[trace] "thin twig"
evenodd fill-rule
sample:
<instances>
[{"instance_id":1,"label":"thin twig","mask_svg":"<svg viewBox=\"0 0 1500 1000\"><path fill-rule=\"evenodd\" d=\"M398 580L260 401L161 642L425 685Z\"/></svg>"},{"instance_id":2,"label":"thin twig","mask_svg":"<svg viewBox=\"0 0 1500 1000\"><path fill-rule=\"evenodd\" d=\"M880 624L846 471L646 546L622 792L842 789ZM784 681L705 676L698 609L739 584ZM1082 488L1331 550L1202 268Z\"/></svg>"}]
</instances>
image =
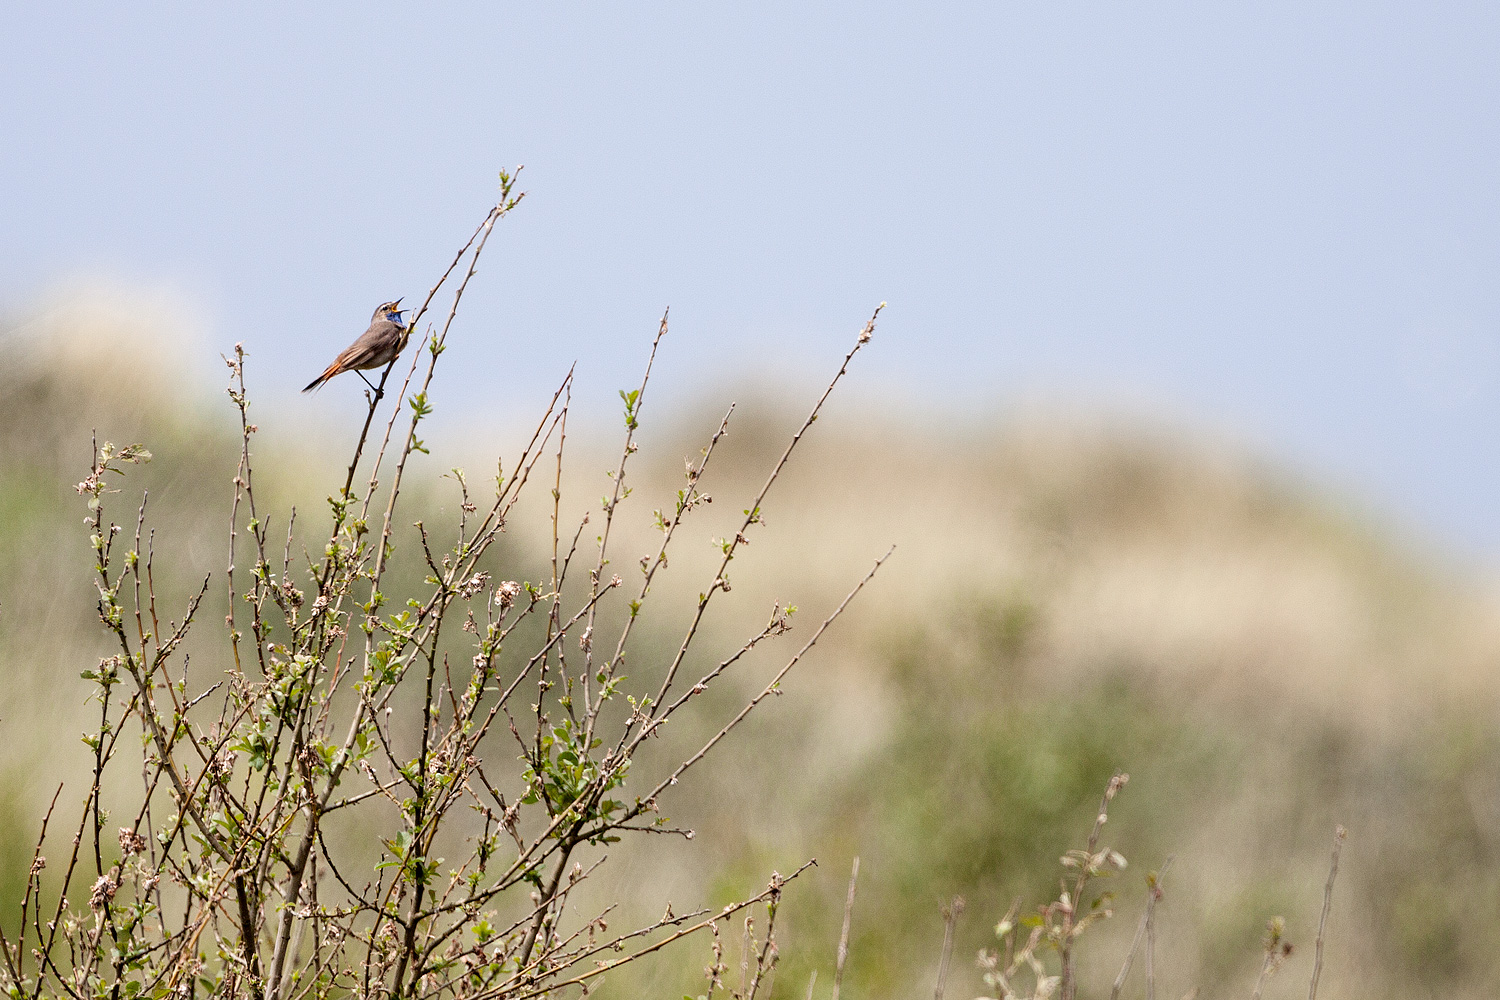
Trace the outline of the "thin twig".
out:
<instances>
[{"instance_id":1,"label":"thin twig","mask_svg":"<svg viewBox=\"0 0 1500 1000\"><path fill-rule=\"evenodd\" d=\"M1315 1000L1322 967L1326 926L1330 915L1332 896L1336 878L1342 846L1347 834L1346 830L1341 824L1336 827L1331 855L1329 875L1325 887L1323 903L1316 939L1314 961L1309 990L1309 1000Z\"/></svg>"},{"instance_id":2,"label":"thin twig","mask_svg":"<svg viewBox=\"0 0 1500 1000\"><path fill-rule=\"evenodd\" d=\"M949 905L943 907L941 911L944 919L944 935L934 996L934 1000L943 1000L948 972L952 954L954 931L957 918L964 911L965 903L963 897L955 896Z\"/></svg>"},{"instance_id":3,"label":"thin twig","mask_svg":"<svg viewBox=\"0 0 1500 1000\"><path fill-rule=\"evenodd\" d=\"M882 301L862 329L855 344L844 357L840 367L782 453L755 499L746 510L745 518L735 536L724 543L724 554L711 584L699 598L695 614L652 702L653 706L660 705L665 698L697 633L709 604L717 592L729 590L727 570L739 546L746 543L749 528L762 521L762 507L766 498L803 436L817 419L822 407L845 374L852 359L871 338L877 320L885 305ZM645 727L636 736L632 749L645 737Z\"/></svg>"},{"instance_id":4,"label":"thin twig","mask_svg":"<svg viewBox=\"0 0 1500 1000\"><path fill-rule=\"evenodd\" d=\"M1146 1000L1155 1000L1155 969L1154 964L1155 942L1155 907L1163 896L1162 882L1173 860L1173 856L1168 856L1162 867L1150 880L1150 893L1148 897L1145 915L1146 943L1145 969L1146 973Z\"/></svg>"},{"instance_id":5,"label":"thin twig","mask_svg":"<svg viewBox=\"0 0 1500 1000\"><path fill-rule=\"evenodd\" d=\"M1147 875L1147 901L1127 955L1113 985L1110 996L1111 1000L1118 1000L1124 983L1144 939L1147 945L1146 967L1147 971L1147 1000L1154 1000L1153 948L1154 944L1154 911L1156 903L1163 896L1162 882L1174 859L1170 854L1159 870Z\"/></svg>"},{"instance_id":6,"label":"thin twig","mask_svg":"<svg viewBox=\"0 0 1500 1000\"><path fill-rule=\"evenodd\" d=\"M683 774L707 755L709 751L735 728L767 697L779 693L781 682L806 653L810 651L830 625L842 615L852 601L871 580L896 549L893 545L881 558L877 559L869 571L824 621L804 645L773 677L760 693L750 700L741 711L704 744L702 748L659 782L642 802L625 813L621 823L635 818L669 786L676 784ZM641 731L648 734L652 728L646 727Z\"/></svg>"}]
</instances>

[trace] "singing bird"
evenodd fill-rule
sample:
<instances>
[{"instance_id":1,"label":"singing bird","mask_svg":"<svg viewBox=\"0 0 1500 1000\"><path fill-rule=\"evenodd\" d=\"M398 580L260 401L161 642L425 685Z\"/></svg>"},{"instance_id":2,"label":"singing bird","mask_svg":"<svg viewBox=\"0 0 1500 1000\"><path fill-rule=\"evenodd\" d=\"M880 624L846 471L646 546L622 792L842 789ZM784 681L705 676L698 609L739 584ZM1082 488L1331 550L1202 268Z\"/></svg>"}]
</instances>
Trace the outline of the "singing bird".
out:
<instances>
[{"instance_id":1,"label":"singing bird","mask_svg":"<svg viewBox=\"0 0 1500 1000\"><path fill-rule=\"evenodd\" d=\"M357 372L382 367L394 361L405 348L411 329L403 322L399 299L381 304L374 312L369 328L336 358L324 372L303 389L304 393L314 390L338 374L352 370ZM359 374L366 384L375 389L364 376Z\"/></svg>"}]
</instances>

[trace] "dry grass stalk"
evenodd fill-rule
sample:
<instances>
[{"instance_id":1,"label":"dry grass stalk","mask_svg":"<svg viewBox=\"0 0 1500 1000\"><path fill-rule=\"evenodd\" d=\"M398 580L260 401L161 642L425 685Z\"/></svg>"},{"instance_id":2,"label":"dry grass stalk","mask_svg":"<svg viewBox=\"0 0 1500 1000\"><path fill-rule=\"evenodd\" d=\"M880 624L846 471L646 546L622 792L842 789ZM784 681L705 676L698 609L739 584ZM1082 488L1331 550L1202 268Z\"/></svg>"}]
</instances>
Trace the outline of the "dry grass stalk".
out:
<instances>
[{"instance_id":1,"label":"dry grass stalk","mask_svg":"<svg viewBox=\"0 0 1500 1000\"><path fill-rule=\"evenodd\" d=\"M839 1000L845 966L848 955L848 946L852 916L852 912L856 894L860 862L859 856L855 856L853 860L846 898L842 928L837 952L834 982L832 993L832 1000ZM813 988L810 983L809 992Z\"/></svg>"}]
</instances>

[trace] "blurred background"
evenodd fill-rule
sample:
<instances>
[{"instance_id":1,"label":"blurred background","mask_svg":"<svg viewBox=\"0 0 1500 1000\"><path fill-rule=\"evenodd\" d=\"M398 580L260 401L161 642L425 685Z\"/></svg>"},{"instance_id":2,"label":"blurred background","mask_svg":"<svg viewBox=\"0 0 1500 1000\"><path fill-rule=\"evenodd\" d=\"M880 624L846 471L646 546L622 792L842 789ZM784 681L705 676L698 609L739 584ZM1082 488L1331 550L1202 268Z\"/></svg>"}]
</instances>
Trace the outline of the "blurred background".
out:
<instances>
[{"instance_id":1,"label":"blurred background","mask_svg":"<svg viewBox=\"0 0 1500 1000\"><path fill-rule=\"evenodd\" d=\"M277 503L316 510L356 432L361 383L346 375L310 398L295 392L363 329L376 302L420 298L494 198L497 170L524 163L525 203L497 230L440 370L424 505L453 513L442 472L518 453L526 426L576 359L578 443L565 502L577 515L594 504L618 433L617 389L635 385L661 311L673 313L649 397L630 552L731 399L741 404L712 492L745 500L877 302L891 302L872 343L775 495L714 638L729 644L778 597L819 619L892 541L898 556L778 699L737 738L735 765L685 782L675 817L699 830L694 842L620 854L608 887L647 914L728 900L815 855L821 865L787 897L776 996L802 996L814 967L826 996L850 857L864 858L848 982L870 997L930 988L942 933L939 903L966 895L951 996L978 991L970 960L1011 900L1055 893L1055 859L1083 836L1111 771L1131 772L1108 832L1132 863L1086 974L1107 991L1141 908L1143 872L1176 855L1161 916L1164 990L1218 996L1250 987L1265 918L1283 912L1299 950L1268 996L1305 984L1333 823L1350 828L1322 995L1488 997L1500 990L1500 612L1494 570L1500 554L1500 303L1493 290L1500 249L1499 13L1489 6L970 5L940 12L874 4L625 11L347 4L285 14L177 5L7 9L0 246L0 894L18 899L36 823L57 781L82 775L85 684L97 648L83 503L70 488L87 472L89 437L145 441L159 532L174 539L173 588L222 570L234 447L220 354L245 343L266 487ZM621 996L698 993L706 950L690 948L607 990ZM776 666L759 659L711 707L727 716ZM550 530L539 507L513 529L518 560ZM723 724L711 711L664 742L663 756ZM687 596L703 587L686 558L671 577Z\"/></svg>"}]
</instances>

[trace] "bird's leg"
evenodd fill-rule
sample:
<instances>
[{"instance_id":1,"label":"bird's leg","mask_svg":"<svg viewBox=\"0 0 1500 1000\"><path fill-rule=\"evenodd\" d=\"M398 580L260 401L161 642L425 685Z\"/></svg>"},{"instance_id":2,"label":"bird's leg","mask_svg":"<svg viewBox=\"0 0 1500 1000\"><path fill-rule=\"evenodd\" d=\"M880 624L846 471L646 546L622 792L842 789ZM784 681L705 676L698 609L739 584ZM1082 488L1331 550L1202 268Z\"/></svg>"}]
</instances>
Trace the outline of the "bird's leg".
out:
<instances>
[{"instance_id":1,"label":"bird's leg","mask_svg":"<svg viewBox=\"0 0 1500 1000\"><path fill-rule=\"evenodd\" d=\"M356 373L361 378L374 394L374 399L378 402L383 396L383 390L369 382L362 372L355 368Z\"/></svg>"}]
</instances>

